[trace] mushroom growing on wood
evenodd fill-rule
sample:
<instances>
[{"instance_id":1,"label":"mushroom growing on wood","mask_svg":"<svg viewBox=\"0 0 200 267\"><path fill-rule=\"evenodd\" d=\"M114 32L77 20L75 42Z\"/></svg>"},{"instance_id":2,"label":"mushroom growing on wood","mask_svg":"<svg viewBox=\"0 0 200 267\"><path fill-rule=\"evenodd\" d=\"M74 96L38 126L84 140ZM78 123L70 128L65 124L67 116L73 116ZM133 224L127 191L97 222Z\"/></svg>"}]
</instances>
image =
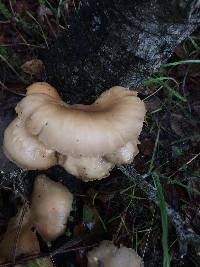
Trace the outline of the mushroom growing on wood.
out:
<instances>
[{"instance_id":1,"label":"mushroom growing on wood","mask_svg":"<svg viewBox=\"0 0 200 267\"><path fill-rule=\"evenodd\" d=\"M97 267L101 266L106 267L143 267L144 265L142 260L134 250L123 246L119 248L114 245L111 241L105 240L101 242L99 246L88 253L88 267Z\"/></svg>"},{"instance_id":2,"label":"mushroom growing on wood","mask_svg":"<svg viewBox=\"0 0 200 267\"><path fill-rule=\"evenodd\" d=\"M25 120L26 126L29 132L34 135L47 147L55 150L61 154L75 156L75 157L84 156L88 157L103 156L107 154L112 153L124 146L130 141L137 139L142 129L144 118L145 110L143 102L136 96L136 92L120 87L114 87L105 92L91 105L69 105L61 101L54 101L50 100L30 111L29 107L31 106L35 96L40 94L35 94L25 97L18 105L16 109L19 117Z\"/></svg>"},{"instance_id":3,"label":"mushroom growing on wood","mask_svg":"<svg viewBox=\"0 0 200 267\"><path fill-rule=\"evenodd\" d=\"M137 92L118 86L113 87L105 92L91 105L84 105L80 104L70 105L62 101L54 88L44 83L36 83L27 88L27 96L18 103L16 110L18 117L24 124L25 129L31 137L35 137L46 148L52 151L56 151L58 155L60 164L70 173L86 181L97 179L101 179L108 176L111 169L117 164L131 163L133 159L138 152L137 144L139 143L138 137L142 129L145 113L145 107L143 102L137 96Z\"/></svg>"},{"instance_id":4,"label":"mushroom growing on wood","mask_svg":"<svg viewBox=\"0 0 200 267\"><path fill-rule=\"evenodd\" d=\"M45 82L37 82L35 83L34 83L26 88L26 95L39 94L45 94L50 96L55 99L60 100L61 100L61 99L57 91L54 87L49 84Z\"/></svg>"},{"instance_id":5,"label":"mushroom growing on wood","mask_svg":"<svg viewBox=\"0 0 200 267\"><path fill-rule=\"evenodd\" d=\"M27 132L23 121L16 117L9 125L6 129L4 133L4 139L3 146L5 155L13 162L19 166L23 168L32 169L46 169L56 164L57 164L57 160L55 151L51 149L47 149L36 137Z\"/></svg>"},{"instance_id":6,"label":"mushroom growing on wood","mask_svg":"<svg viewBox=\"0 0 200 267\"><path fill-rule=\"evenodd\" d=\"M72 206L73 197L67 188L60 183L53 181L44 175L40 175L35 178L34 188L32 196L31 213L31 220L38 233L40 234L45 241L50 241L54 240L58 237L63 234L66 228L67 222Z\"/></svg>"},{"instance_id":7,"label":"mushroom growing on wood","mask_svg":"<svg viewBox=\"0 0 200 267\"><path fill-rule=\"evenodd\" d=\"M62 165L68 172L77 177L78 177L86 182L87 181L98 179L101 179L105 177L109 176L110 171L114 168L114 164L105 160L104 158L100 157L79 157L65 156L67 157L62 156L59 161L60 165Z\"/></svg>"}]
</instances>

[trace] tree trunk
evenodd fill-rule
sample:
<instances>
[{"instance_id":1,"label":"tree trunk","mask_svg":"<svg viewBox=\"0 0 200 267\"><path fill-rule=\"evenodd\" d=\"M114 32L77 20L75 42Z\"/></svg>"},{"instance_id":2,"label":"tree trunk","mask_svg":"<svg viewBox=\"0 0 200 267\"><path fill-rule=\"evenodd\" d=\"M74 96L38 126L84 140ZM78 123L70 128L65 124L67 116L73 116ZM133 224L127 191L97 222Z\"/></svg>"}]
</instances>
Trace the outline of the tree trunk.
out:
<instances>
[{"instance_id":1,"label":"tree trunk","mask_svg":"<svg viewBox=\"0 0 200 267\"><path fill-rule=\"evenodd\" d=\"M172 54L176 46L188 36L197 26L200 19L200 14L198 11L200 1L176 1L168 0L164 1L160 0L125 0L85 0L81 2L80 7L70 11L68 23L69 27L65 34L56 42L50 50L43 54L43 58L46 66L47 80L62 92L65 99L73 103L86 102L90 102L103 91L115 85L120 85L134 89L140 87L143 80L160 67Z\"/></svg>"}]
</instances>

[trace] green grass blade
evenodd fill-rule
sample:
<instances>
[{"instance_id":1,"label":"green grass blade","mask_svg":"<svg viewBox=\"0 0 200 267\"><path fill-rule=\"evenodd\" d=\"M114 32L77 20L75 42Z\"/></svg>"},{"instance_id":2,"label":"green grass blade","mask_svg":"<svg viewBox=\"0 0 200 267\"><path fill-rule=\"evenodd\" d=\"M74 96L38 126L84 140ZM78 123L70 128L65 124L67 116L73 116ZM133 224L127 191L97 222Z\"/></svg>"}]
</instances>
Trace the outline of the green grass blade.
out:
<instances>
[{"instance_id":1,"label":"green grass blade","mask_svg":"<svg viewBox=\"0 0 200 267\"><path fill-rule=\"evenodd\" d=\"M171 95L175 97L179 100L183 102L186 102L187 101L185 97L180 94L180 93L175 90L164 81L166 81L170 80L174 82L178 87L179 85L178 83L174 78L170 77L166 77L165 76L161 77L151 78L145 81L144 80L144 85L146 86L154 84L157 84L163 86Z\"/></svg>"},{"instance_id":2,"label":"green grass blade","mask_svg":"<svg viewBox=\"0 0 200 267\"><path fill-rule=\"evenodd\" d=\"M39 27L41 31L41 34L46 44L47 48L49 48L48 44L47 39L41 25L29 11L26 12L31 19L32 17L32 19Z\"/></svg>"},{"instance_id":3,"label":"green grass blade","mask_svg":"<svg viewBox=\"0 0 200 267\"><path fill-rule=\"evenodd\" d=\"M162 188L160 181L159 176L157 173L153 173L152 177L153 177L154 182L157 192L160 206L162 225L162 238L163 256L163 267L170 267L170 261L168 245L168 219L166 205L164 196Z\"/></svg>"},{"instance_id":4,"label":"green grass blade","mask_svg":"<svg viewBox=\"0 0 200 267\"><path fill-rule=\"evenodd\" d=\"M161 84L163 85L163 87L167 89L170 94L178 99L183 102L186 102L187 101L185 97L183 96L178 92L169 86L169 85L165 83Z\"/></svg>"},{"instance_id":5,"label":"green grass blade","mask_svg":"<svg viewBox=\"0 0 200 267\"><path fill-rule=\"evenodd\" d=\"M167 67L180 65L185 64L192 64L190 63L195 64L199 64L200 62L200 60L183 60L175 62L164 64L160 67Z\"/></svg>"},{"instance_id":6,"label":"green grass blade","mask_svg":"<svg viewBox=\"0 0 200 267\"><path fill-rule=\"evenodd\" d=\"M179 86L179 84L174 78L166 76L160 76L162 77L150 78L149 79L144 81L144 85L151 85L153 83L157 83L166 81L170 80L174 82L175 84Z\"/></svg>"}]
</instances>

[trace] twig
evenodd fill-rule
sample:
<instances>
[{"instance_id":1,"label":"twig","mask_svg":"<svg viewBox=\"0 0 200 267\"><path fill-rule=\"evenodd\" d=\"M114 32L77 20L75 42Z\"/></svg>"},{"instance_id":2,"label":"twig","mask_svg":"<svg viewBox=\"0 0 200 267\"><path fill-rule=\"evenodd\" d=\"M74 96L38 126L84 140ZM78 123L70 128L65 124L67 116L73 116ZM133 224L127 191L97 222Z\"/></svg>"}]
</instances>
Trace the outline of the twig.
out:
<instances>
[{"instance_id":1,"label":"twig","mask_svg":"<svg viewBox=\"0 0 200 267\"><path fill-rule=\"evenodd\" d=\"M0 21L0 24L7 24L12 22L9 20L5 20L7 21Z\"/></svg>"},{"instance_id":2,"label":"twig","mask_svg":"<svg viewBox=\"0 0 200 267\"><path fill-rule=\"evenodd\" d=\"M8 43L4 44L0 44L0 48L1 46L6 47L12 47L18 45L32 47L42 49L46 49L46 47L32 44L26 43L14 43L16 44L11 43Z\"/></svg>"},{"instance_id":3,"label":"twig","mask_svg":"<svg viewBox=\"0 0 200 267\"><path fill-rule=\"evenodd\" d=\"M76 243L77 244L76 240L73 240L68 242L63 246L62 246L54 251L49 253L50 252L44 253L39 253L31 255L21 257L18 259L16 259L16 265L21 264L23 264L27 262L28 261L40 258L47 257L51 258L52 257L58 254L61 254L70 252L75 251L92 248L93 247L97 245L96 243L91 245L81 246L75 247ZM9 262L2 263L1 262L0 267L10 267L12 266L12 262L8 261ZM80 240L78 240L78 243L80 243ZM83 239L82 241L84 241Z\"/></svg>"},{"instance_id":4,"label":"twig","mask_svg":"<svg viewBox=\"0 0 200 267\"><path fill-rule=\"evenodd\" d=\"M9 1L10 8L13 16L14 17L15 17L15 13L12 5L12 1L10 0Z\"/></svg>"},{"instance_id":5,"label":"twig","mask_svg":"<svg viewBox=\"0 0 200 267\"><path fill-rule=\"evenodd\" d=\"M192 163L194 160L200 156L200 152L197 154L184 164L173 173L168 177L170 179L171 178L176 174L183 169L183 167L188 165Z\"/></svg>"},{"instance_id":6,"label":"twig","mask_svg":"<svg viewBox=\"0 0 200 267\"><path fill-rule=\"evenodd\" d=\"M15 237L13 246L12 251L12 255L11 257L12 261L12 265L15 266L16 254L17 245L18 243L20 234L22 227L24 216L26 212L27 204L26 200L24 200L24 204L22 209L22 213L20 218L19 225L16 232L16 236Z\"/></svg>"},{"instance_id":7,"label":"twig","mask_svg":"<svg viewBox=\"0 0 200 267\"><path fill-rule=\"evenodd\" d=\"M145 101L152 97L153 96L163 88L163 86L160 86L157 90L142 100Z\"/></svg>"},{"instance_id":8,"label":"twig","mask_svg":"<svg viewBox=\"0 0 200 267\"><path fill-rule=\"evenodd\" d=\"M178 212L174 210L171 206L166 203L167 211L169 219L169 220L175 228L176 230L177 237L179 242L179 248L181 256L183 256L187 254L188 245L190 244L194 247L199 250L200 248L200 236L194 232L191 228L189 228ZM153 201L158 207L159 205L159 201L158 201L156 189L149 183L146 180L147 175L144 175L138 174L132 165L122 165L117 168L131 180L138 185L141 190L145 192L149 200Z\"/></svg>"},{"instance_id":9,"label":"twig","mask_svg":"<svg viewBox=\"0 0 200 267\"><path fill-rule=\"evenodd\" d=\"M10 89L0 80L0 85L2 88L3 89L10 92L11 93L12 93L19 96L24 96L27 94L18 93L14 91L13 91Z\"/></svg>"}]
</instances>

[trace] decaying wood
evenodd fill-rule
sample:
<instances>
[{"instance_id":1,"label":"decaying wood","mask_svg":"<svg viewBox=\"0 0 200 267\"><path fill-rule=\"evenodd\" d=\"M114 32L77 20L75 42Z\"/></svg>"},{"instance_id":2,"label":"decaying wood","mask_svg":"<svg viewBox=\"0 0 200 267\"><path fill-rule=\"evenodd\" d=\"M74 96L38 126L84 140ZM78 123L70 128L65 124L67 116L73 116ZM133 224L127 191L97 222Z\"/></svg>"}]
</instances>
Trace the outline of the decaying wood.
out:
<instances>
[{"instance_id":1,"label":"decaying wood","mask_svg":"<svg viewBox=\"0 0 200 267\"><path fill-rule=\"evenodd\" d=\"M177 45L187 37L190 33L196 29L200 20L200 14L199 9L200 1L178 0L173 1L169 0L162 1L162 0L96 0L83 0L77 8L70 10L69 17L67 21L69 26L65 34L54 43L52 48L41 55L45 64L47 77L48 81L61 91L66 101L70 101L71 103L90 102L105 90L115 85L121 85L133 89L137 88L139 90L143 80L145 79L160 67L171 55Z\"/></svg>"}]
</instances>

